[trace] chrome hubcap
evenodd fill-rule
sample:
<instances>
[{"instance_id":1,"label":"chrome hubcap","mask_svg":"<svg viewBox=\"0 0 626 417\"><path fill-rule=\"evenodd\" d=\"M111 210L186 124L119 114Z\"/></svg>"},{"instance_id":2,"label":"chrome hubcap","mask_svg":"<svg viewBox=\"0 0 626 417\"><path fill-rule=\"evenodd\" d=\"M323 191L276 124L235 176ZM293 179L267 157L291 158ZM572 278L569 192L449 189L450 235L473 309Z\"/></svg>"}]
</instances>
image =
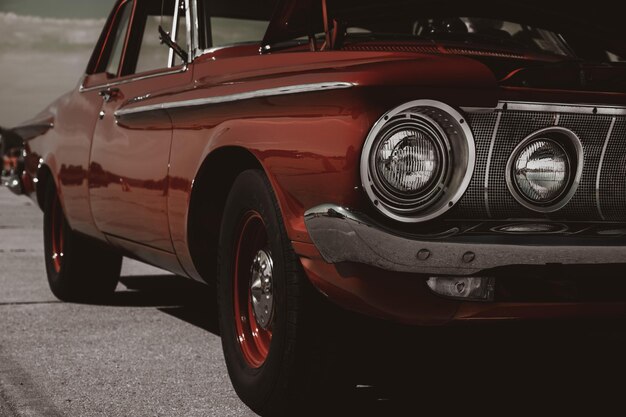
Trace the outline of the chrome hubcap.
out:
<instances>
[{"instance_id":1,"label":"chrome hubcap","mask_svg":"<svg viewBox=\"0 0 626 417\"><path fill-rule=\"evenodd\" d=\"M251 274L250 289L253 312L260 327L266 330L271 327L273 312L273 288L272 283L273 267L273 263L270 253L264 250L259 250L254 258L251 270Z\"/></svg>"}]
</instances>

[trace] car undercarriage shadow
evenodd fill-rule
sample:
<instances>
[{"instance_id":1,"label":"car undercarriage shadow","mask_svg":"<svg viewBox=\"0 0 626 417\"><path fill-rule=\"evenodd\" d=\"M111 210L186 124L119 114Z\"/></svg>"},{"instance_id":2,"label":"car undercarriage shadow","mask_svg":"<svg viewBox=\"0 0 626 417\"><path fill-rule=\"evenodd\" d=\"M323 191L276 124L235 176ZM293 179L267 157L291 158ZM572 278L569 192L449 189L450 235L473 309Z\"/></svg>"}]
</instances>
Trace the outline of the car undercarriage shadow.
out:
<instances>
[{"instance_id":1,"label":"car undercarriage shadow","mask_svg":"<svg viewBox=\"0 0 626 417\"><path fill-rule=\"evenodd\" d=\"M622 396L621 392L613 398L611 394L615 389L622 390L624 377L626 373L626 320L555 321L519 323L511 322L494 324L418 329L394 326L346 313L349 329L344 336L350 341L342 355L350 363L353 385L340 404L328 404L323 415L394 416L408 416L420 414L425 410L438 410L439 414L473 411L482 412L502 410L536 411L540 404L542 409L575 410L580 400L591 401L601 399L603 403ZM219 336L215 291L211 287L171 275L122 277L121 282L126 289L118 289L109 305L151 307Z\"/></svg>"},{"instance_id":2,"label":"car undercarriage shadow","mask_svg":"<svg viewBox=\"0 0 626 417\"><path fill-rule=\"evenodd\" d=\"M212 287L181 277L173 275L156 275L154 276L123 276L120 281L126 289L119 289L107 304L113 306L154 307L163 312L219 336L219 328L217 320L217 308L215 291Z\"/></svg>"},{"instance_id":3,"label":"car undercarriage shadow","mask_svg":"<svg viewBox=\"0 0 626 417\"><path fill-rule=\"evenodd\" d=\"M417 410L434 410L445 415L454 412L500 413L523 412L537 413L542 410L576 411L586 401L597 407L604 406L622 397L624 375L626 370L626 322L622 320L588 320L584 321L560 321L477 325L443 329L426 329L422 332L397 332L391 342L399 344L396 348L377 345L373 349L383 357L373 367L371 384L358 388L354 408L360 416L398 415L418 415ZM625 407L620 399L618 406L621 411ZM365 358L359 357L359 363L366 364ZM393 337L393 330L383 337Z\"/></svg>"}]
</instances>

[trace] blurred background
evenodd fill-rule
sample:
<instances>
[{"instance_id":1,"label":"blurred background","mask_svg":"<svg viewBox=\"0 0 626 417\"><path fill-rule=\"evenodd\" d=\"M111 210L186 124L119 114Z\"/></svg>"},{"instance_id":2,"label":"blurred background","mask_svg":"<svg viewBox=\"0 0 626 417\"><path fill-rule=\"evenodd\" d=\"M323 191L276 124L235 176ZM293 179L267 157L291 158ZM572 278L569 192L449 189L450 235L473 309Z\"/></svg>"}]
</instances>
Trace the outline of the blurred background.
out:
<instances>
[{"instance_id":1,"label":"blurred background","mask_svg":"<svg viewBox=\"0 0 626 417\"><path fill-rule=\"evenodd\" d=\"M84 71L92 50L105 23L105 19L112 7L114 0L56 0L52 1L32 0L0 0L0 127L13 127L33 117L48 104L59 96L75 87Z\"/></svg>"},{"instance_id":2,"label":"blurred background","mask_svg":"<svg viewBox=\"0 0 626 417\"><path fill-rule=\"evenodd\" d=\"M33 117L58 97L76 87L86 67L91 54L115 0L0 0L0 127L12 128ZM223 18L212 18L213 42L217 46L245 40L261 39L268 23L248 21L244 24L240 21Z\"/></svg>"}]
</instances>

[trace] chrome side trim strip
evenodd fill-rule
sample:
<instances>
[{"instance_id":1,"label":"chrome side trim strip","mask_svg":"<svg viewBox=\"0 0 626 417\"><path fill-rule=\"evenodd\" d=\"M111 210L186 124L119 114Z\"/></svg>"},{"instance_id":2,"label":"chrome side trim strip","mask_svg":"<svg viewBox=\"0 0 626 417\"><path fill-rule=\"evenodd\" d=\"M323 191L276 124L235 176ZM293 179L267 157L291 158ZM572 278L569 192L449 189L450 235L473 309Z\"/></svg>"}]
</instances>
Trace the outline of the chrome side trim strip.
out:
<instances>
[{"instance_id":1,"label":"chrome side trim strip","mask_svg":"<svg viewBox=\"0 0 626 417\"><path fill-rule=\"evenodd\" d=\"M222 96L209 97L197 99L177 101L143 106L127 109L122 109L115 112L115 117L120 117L135 114L161 110L183 108L202 106L259 98L321 91L352 88L358 84L345 82L328 82L326 83L321 83L297 85L266 89Z\"/></svg>"},{"instance_id":2,"label":"chrome side trim strip","mask_svg":"<svg viewBox=\"0 0 626 417\"><path fill-rule=\"evenodd\" d=\"M606 220L603 214L600 201L600 185L602 170L609 142L613 132L616 122L616 117L613 117L603 147L600 158L596 180L595 189L595 193L596 201L598 212L602 220Z\"/></svg>"},{"instance_id":3,"label":"chrome side trim strip","mask_svg":"<svg viewBox=\"0 0 626 417\"><path fill-rule=\"evenodd\" d=\"M495 142L499 128L502 116L502 112L498 112L497 118L489 149L487 162L486 165L484 187L484 194L485 206L488 218L492 217L491 213L488 199L489 181L489 177L491 164Z\"/></svg>"},{"instance_id":4,"label":"chrome side trim strip","mask_svg":"<svg viewBox=\"0 0 626 417\"><path fill-rule=\"evenodd\" d=\"M482 113L506 110L515 111L527 111L544 112L563 113L586 114L593 114L615 116L622 116L626 115L626 107L586 104L568 104L528 102L502 101L494 108L472 107L464 107L462 110L469 113Z\"/></svg>"},{"instance_id":5,"label":"chrome side trim strip","mask_svg":"<svg viewBox=\"0 0 626 417\"><path fill-rule=\"evenodd\" d=\"M110 83L98 85L90 87L84 87L84 78L79 89L80 93L103 90L114 86L126 84L133 82L170 75L186 72L190 68L186 64L185 66L169 71L162 72L135 77L112 82Z\"/></svg>"}]
</instances>

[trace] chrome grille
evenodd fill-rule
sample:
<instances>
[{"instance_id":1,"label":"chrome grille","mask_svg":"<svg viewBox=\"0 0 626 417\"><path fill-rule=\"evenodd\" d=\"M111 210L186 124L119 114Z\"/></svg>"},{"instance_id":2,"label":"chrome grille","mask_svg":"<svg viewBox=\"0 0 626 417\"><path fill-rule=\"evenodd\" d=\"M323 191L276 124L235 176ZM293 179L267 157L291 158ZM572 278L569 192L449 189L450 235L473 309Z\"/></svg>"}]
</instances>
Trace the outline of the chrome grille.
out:
<instances>
[{"instance_id":1,"label":"chrome grille","mask_svg":"<svg viewBox=\"0 0 626 417\"><path fill-rule=\"evenodd\" d=\"M476 148L476 158L474 174L470 187L459 202L455 211L459 211L463 213L473 213L474 216L482 218L488 217L487 209L484 204L484 193L480 194L480 184L484 184L490 144L496 124L498 118L496 113L482 115L474 120L470 120L472 129L474 135Z\"/></svg>"},{"instance_id":2,"label":"chrome grille","mask_svg":"<svg viewBox=\"0 0 626 417\"><path fill-rule=\"evenodd\" d=\"M583 146L584 158L584 166L579 187L569 204L561 210L561 216L569 219L580 220L594 219L601 220L596 199L596 182L601 153L608 134L613 118L608 116L590 115L578 115L566 114L561 116L560 125L568 128L578 135ZM623 206L624 217L626 220L626 206Z\"/></svg>"},{"instance_id":3,"label":"chrome grille","mask_svg":"<svg viewBox=\"0 0 626 417\"><path fill-rule=\"evenodd\" d=\"M608 143L605 156L603 162L599 185L599 200L602 213L605 219L609 221L620 221L624 220L626 203L626 118L621 118L615 122L611 136Z\"/></svg>"},{"instance_id":4,"label":"chrome grille","mask_svg":"<svg viewBox=\"0 0 626 417\"><path fill-rule=\"evenodd\" d=\"M626 222L626 110L609 108L595 108L591 106L560 106L523 104L509 105L502 103L497 109L489 111L468 108L467 117L475 136L477 155L474 176L467 191L454 210L449 213L449 218L472 219L546 218L576 221L603 221ZM527 137L538 130L555 126L571 129L580 139L583 147L584 165L579 187L569 203L557 212L544 214L529 210L522 206L513 198L506 184L505 174L507 161L518 144Z\"/></svg>"}]
</instances>

